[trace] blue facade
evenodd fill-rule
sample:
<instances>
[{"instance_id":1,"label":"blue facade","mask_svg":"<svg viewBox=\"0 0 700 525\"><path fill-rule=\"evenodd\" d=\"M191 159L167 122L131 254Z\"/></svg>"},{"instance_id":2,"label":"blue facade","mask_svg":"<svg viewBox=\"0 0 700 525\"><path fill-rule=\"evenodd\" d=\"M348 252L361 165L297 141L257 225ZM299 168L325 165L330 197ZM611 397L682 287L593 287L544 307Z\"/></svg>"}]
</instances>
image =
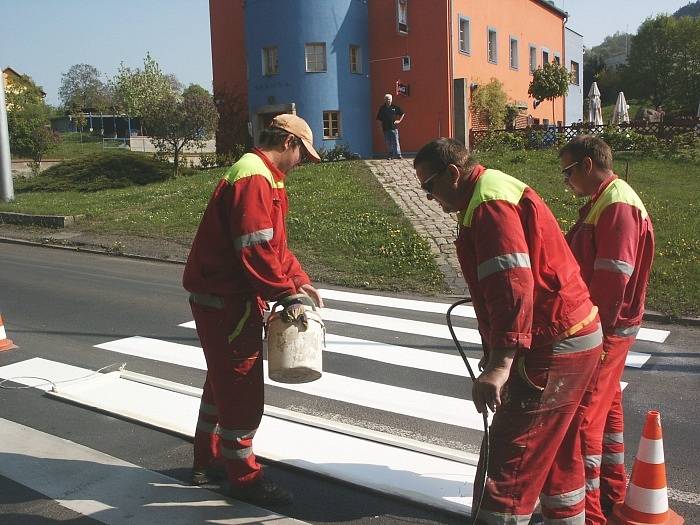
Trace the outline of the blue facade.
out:
<instances>
[{"instance_id":1,"label":"blue facade","mask_svg":"<svg viewBox=\"0 0 700 525\"><path fill-rule=\"evenodd\" d=\"M371 156L371 105L370 101L368 14L367 0L247 0L245 4L245 25L249 107L254 137L275 113L294 111L308 122L313 131L315 147L331 149L337 144L344 144L353 152L365 157ZM306 72L305 45L310 43L326 43L326 70L322 72ZM324 138L323 111L338 111L340 115L339 138ZM277 73L265 75L263 68L263 48L277 47ZM351 72L350 57L350 46L359 46L360 73Z\"/></svg>"},{"instance_id":2,"label":"blue facade","mask_svg":"<svg viewBox=\"0 0 700 525\"><path fill-rule=\"evenodd\" d=\"M569 71L572 71L572 61L578 64L579 68L578 80L578 84L572 82L569 86L569 91L566 97L566 126L583 120L583 36L567 27L565 30L565 46L566 66Z\"/></svg>"}]
</instances>

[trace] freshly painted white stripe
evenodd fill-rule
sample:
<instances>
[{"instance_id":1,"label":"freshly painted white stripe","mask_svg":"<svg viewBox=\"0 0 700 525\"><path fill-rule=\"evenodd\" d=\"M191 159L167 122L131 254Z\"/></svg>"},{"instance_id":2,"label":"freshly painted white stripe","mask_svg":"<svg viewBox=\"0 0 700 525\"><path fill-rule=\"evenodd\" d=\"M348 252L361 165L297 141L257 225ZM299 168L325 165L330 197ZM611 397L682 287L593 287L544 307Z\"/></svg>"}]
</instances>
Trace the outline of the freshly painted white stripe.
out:
<instances>
[{"instance_id":1,"label":"freshly painted white stripe","mask_svg":"<svg viewBox=\"0 0 700 525\"><path fill-rule=\"evenodd\" d=\"M255 439L255 453L259 456L424 504L465 514L470 512L475 466L351 436L265 415ZM196 423L199 399L187 394L126 380L113 373L96 375L82 382L67 386L55 396L80 404L170 430L192 437ZM60 368L60 364L36 358L23 363L42 374L47 374ZM90 371L82 369L82 376Z\"/></svg>"},{"instance_id":2,"label":"freshly painted white stripe","mask_svg":"<svg viewBox=\"0 0 700 525\"><path fill-rule=\"evenodd\" d=\"M155 523L167 523L171 525L189 525L193 523L213 523L233 525L254 524L298 524L303 523L241 502L233 502L203 488L186 485L174 479L89 448L5 419L0 419L0 450L3 460L0 464L0 474L55 500L64 507L103 523L112 525L151 525ZM42 373L56 371L57 367L41 368ZM64 373L73 374L73 367L69 367ZM82 369L83 374L91 371Z\"/></svg>"},{"instance_id":3,"label":"freshly painted white stripe","mask_svg":"<svg viewBox=\"0 0 700 525\"><path fill-rule=\"evenodd\" d=\"M325 299L369 305L411 310L421 312L445 314L452 303L435 302L398 298L386 296L365 294L327 289L320 289L321 296ZM476 316L473 306L465 304L457 307L452 311L452 315L460 317L464 317L475 318Z\"/></svg>"},{"instance_id":4,"label":"freshly painted white stripe","mask_svg":"<svg viewBox=\"0 0 700 525\"><path fill-rule=\"evenodd\" d=\"M627 488L625 500L625 504L631 508L638 511L653 514L659 514L668 510L668 496L666 488L658 489L650 489L642 488L630 483Z\"/></svg>"},{"instance_id":5,"label":"freshly painted white stripe","mask_svg":"<svg viewBox=\"0 0 700 525\"><path fill-rule=\"evenodd\" d=\"M451 303L431 302L390 297L386 296L365 294L326 289L321 289L321 293L324 298L346 302L411 310L422 312L445 314ZM637 335L636 340L664 343L670 333L669 331L642 327ZM477 318L472 305L461 305L453 310L452 315L462 317Z\"/></svg>"},{"instance_id":6,"label":"freshly painted white stripe","mask_svg":"<svg viewBox=\"0 0 700 525\"><path fill-rule=\"evenodd\" d=\"M300 384L288 384L271 381L267 376L267 363L265 363L265 383L276 387L349 403L452 425L480 430L483 428L482 416L476 411L471 401L362 380L324 372L320 379L310 383ZM201 348L154 339L139 337L132 337L96 345L96 347L120 353L173 364L206 370L206 365Z\"/></svg>"},{"instance_id":7,"label":"freshly painted white stripe","mask_svg":"<svg viewBox=\"0 0 700 525\"><path fill-rule=\"evenodd\" d=\"M457 360L461 363L461 367L466 371L460 357L423 351L424 355L407 352L407 347L390 345L373 341L351 338L327 333L326 340L329 351L371 359L388 363L417 368L424 368L438 372L464 375L459 372L460 367L456 365ZM350 317L338 315L337 319L341 322L361 320L359 316L370 316L364 320L383 324L375 324L369 326L379 326L384 329L393 330L385 327L383 319L402 321L401 325L395 328L406 328L406 330L394 330L417 335L425 335L445 339L451 339L448 328L443 325L392 318L386 318L369 314L357 314ZM481 339L476 329L455 328L456 336L463 342L470 342L480 345ZM650 357L650 354L629 352L626 361L626 366L637 368L641 368ZM338 310L322 309L324 320L336 320L336 313L343 313ZM191 321L177 326L196 330L195 322ZM421 363L423 357L430 357L435 363ZM377 352L372 348L395 349L395 351L383 351ZM474 363L478 364L478 359L469 362L475 371ZM335 319L330 319L326 312L330 311ZM411 363L421 362L420 366ZM440 354L445 357L433 357ZM458 370L456 373L448 370Z\"/></svg>"},{"instance_id":8,"label":"freshly painted white stripe","mask_svg":"<svg viewBox=\"0 0 700 525\"><path fill-rule=\"evenodd\" d=\"M663 440L659 439L649 439L642 436L639 445L638 451L636 457L639 460L649 464L660 464L664 463L664 457Z\"/></svg>"},{"instance_id":9,"label":"freshly painted white stripe","mask_svg":"<svg viewBox=\"0 0 700 525\"><path fill-rule=\"evenodd\" d=\"M45 391L50 391L54 384L59 387L70 382L78 382L88 378L97 374L96 372L82 368L57 362L44 360L39 358L35 358L0 367L0 378L12 380L13 382ZM39 367L33 368L34 362L43 364Z\"/></svg>"}]
</instances>

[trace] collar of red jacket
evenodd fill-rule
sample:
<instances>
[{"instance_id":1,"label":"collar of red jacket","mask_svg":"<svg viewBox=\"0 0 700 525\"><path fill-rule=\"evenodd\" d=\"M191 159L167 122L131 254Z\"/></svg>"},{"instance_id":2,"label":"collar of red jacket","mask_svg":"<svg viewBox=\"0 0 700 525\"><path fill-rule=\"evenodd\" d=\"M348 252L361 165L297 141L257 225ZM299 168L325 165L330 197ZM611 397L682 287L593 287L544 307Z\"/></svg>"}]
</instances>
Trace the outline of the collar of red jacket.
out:
<instances>
[{"instance_id":1,"label":"collar of red jacket","mask_svg":"<svg viewBox=\"0 0 700 525\"><path fill-rule=\"evenodd\" d=\"M276 181L285 181L286 176L283 172L279 170L275 164L258 148L253 148L252 152L261 158L265 164L272 173Z\"/></svg>"},{"instance_id":2,"label":"collar of red jacket","mask_svg":"<svg viewBox=\"0 0 700 525\"><path fill-rule=\"evenodd\" d=\"M591 197L590 202L595 202L599 198L601 194L614 180L618 178L615 174L613 174L602 182L601 183L595 193Z\"/></svg>"},{"instance_id":3,"label":"collar of red jacket","mask_svg":"<svg viewBox=\"0 0 700 525\"><path fill-rule=\"evenodd\" d=\"M460 210L465 210L467 207L473 195L474 190L476 182L486 169L483 165L477 164L471 170L465 179L465 191L462 202L460 202L459 207Z\"/></svg>"}]
</instances>

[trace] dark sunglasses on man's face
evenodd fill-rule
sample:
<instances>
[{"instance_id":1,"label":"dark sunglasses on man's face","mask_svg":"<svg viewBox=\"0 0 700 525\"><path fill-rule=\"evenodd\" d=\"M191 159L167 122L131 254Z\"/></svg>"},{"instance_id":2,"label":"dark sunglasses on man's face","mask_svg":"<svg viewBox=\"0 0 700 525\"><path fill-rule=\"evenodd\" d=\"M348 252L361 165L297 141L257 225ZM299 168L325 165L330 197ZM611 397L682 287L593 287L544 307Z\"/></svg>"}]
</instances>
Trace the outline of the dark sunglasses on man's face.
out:
<instances>
[{"instance_id":1,"label":"dark sunglasses on man's face","mask_svg":"<svg viewBox=\"0 0 700 525\"><path fill-rule=\"evenodd\" d=\"M570 164L564 168L562 169L561 174L567 179L568 179L572 176L571 169L580 163L580 161L577 161Z\"/></svg>"},{"instance_id":2,"label":"dark sunglasses on man's face","mask_svg":"<svg viewBox=\"0 0 700 525\"><path fill-rule=\"evenodd\" d=\"M423 191L425 191L427 195L431 195L433 190L434 179L440 175L444 173L444 171L440 171L432 174L421 183L421 187Z\"/></svg>"}]
</instances>

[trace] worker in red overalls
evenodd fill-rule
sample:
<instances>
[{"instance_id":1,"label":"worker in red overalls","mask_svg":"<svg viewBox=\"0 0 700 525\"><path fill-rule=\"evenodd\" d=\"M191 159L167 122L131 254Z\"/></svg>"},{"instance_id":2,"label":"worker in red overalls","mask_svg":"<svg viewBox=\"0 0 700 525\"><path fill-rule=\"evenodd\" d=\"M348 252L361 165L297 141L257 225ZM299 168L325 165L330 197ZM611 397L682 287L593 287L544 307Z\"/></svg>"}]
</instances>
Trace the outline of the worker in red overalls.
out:
<instances>
[{"instance_id":1,"label":"worker in red overalls","mask_svg":"<svg viewBox=\"0 0 700 525\"><path fill-rule=\"evenodd\" d=\"M622 397L620 382L628 352L634 342L643 317L646 292L654 254L654 235L651 220L640 198L629 185L614 174L611 149L605 142L594 136L582 135L569 142L560 150L560 161L565 183L577 196L591 198L580 210L579 220L565 236L581 268L582 276L589 288L592 300L598 307L604 334L604 347L600 367L582 426L582 447L586 469L586 524L607 524L605 514L611 511L613 504L624 501L626 486L624 454Z\"/></svg>"},{"instance_id":2,"label":"worker in red overalls","mask_svg":"<svg viewBox=\"0 0 700 525\"><path fill-rule=\"evenodd\" d=\"M546 523L584 524L584 468L580 452L580 404L597 366L602 348L602 334L596 309L555 218L539 196L524 183L501 172L474 163L465 147L457 141L443 138L425 145L416 156L414 164L419 181L428 198L436 200L446 213L457 213L459 228L456 244L459 261L471 293L485 353L484 370L473 386L472 399L480 413L490 409L495 412L491 429L490 452L484 496L477 523L502 524L528 523L539 498ZM475 487L475 502L479 497L480 487Z\"/></svg>"},{"instance_id":3,"label":"worker in red overalls","mask_svg":"<svg viewBox=\"0 0 700 525\"><path fill-rule=\"evenodd\" d=\"M307 158L321 160L313 147L312 131L304 120L294 115L283 114L274 118L270 126L260 134L260 147L246 154L227 171L215 189L202 218L184 271L183 286L190 294L190 303L207 364L207 370L194 441L193 484L208 483L213 468L223 463L230 483L232 497L265 506L290 503L292 498L290 493L262 475L262 468L253 452L252 441L263 414L264 400L263 356L262 349L263 312L269 300L282 302L284 315L290 318L304 312L299 300L289 297L304 292L319 306L323 306L321 297L287 245L285 220L288 208L285 180L287 173Z\"/></svg>"}]
</instances>

